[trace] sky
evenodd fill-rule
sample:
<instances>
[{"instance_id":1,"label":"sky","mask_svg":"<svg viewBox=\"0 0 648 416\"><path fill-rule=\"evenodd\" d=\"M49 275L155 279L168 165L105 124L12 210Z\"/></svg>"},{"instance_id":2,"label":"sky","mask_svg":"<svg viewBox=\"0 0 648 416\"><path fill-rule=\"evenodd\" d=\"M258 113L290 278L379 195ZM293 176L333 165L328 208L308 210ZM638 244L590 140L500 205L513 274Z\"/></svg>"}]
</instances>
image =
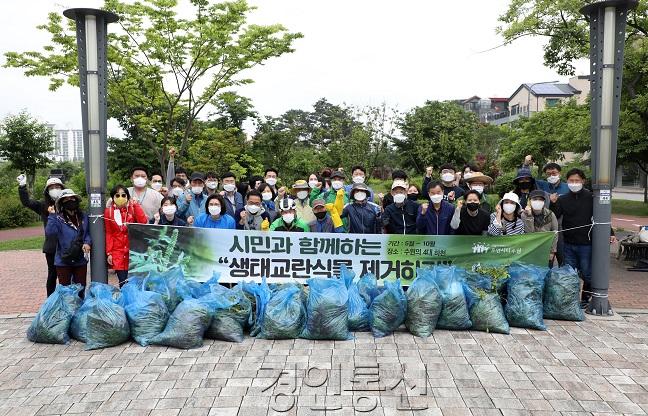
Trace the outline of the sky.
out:
<instances>
[{"instance_id":1,"label":"sky","mask_svg":"<svg viewBox=\"0 0 648 416\"><path fill-rule=\"evenodd\" d=\"M507 8L508 0L464 0L460 2L445 2L424 0L331 0L323 1L301 0L250 0L258 9L250 16L250 22L260 24L281 23L291 31L301 32L305 37L294 42L295 52L268 61L264 66L253 69L243 75L256 81L241 88L237 92L250 98L259 114L277 116L290 109L309 110L314 102L323 97L333 103L361 106L385 103L403 112L426 101L466 98L476 95L483 97L509 97L522 82L567 81L543 64L543 38L521 39L510 45L482 52L502 44L502 39L496 33L497 19ZM40 120L55 124L57 128L81 128L79 90L66 85L55 92L49 91L47 78L25 77L20 69L0 68L0 117L26 110ZM47 13L73 7L100 7L103 2L96 0L23 0L3 3L0 15L0 52L38 50L48 41L47 35L34 27L45 21ZM588 62L577 62L577 75L587 75ZM109 120L108 134L122 136L116 123Z\"/></svg>"}]
</instances>

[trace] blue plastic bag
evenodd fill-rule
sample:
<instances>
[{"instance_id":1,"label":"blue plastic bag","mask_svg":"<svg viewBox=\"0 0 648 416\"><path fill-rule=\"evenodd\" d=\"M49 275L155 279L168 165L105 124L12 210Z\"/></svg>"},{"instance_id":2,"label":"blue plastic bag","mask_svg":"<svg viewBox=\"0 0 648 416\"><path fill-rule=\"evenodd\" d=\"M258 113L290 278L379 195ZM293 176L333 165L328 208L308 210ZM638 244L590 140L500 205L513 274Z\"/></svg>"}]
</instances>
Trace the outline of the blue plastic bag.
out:
<instances>
[{"instance_id":1,"label":"blue plastic bag","mask_svg":"<svg viewBox=\"0 0 648 416\"><path fill-rule=\"evenodd\" d=\"M491 333L500 333L507 334L511 331L504 313L500 295L498 292L498 287L494 287L492 279L488 276L476 274L469 274L465 289L473 330L483 331Z\"/></svg>"},{"instance_id":2,"label":"blue plastic bag","mask_svg":"<svg viewBox=\"0 0 648 416\"><path fill-rule=\"evenodd\" d=\"M583 311L580 306L580 279L578 273L569 264L562 267L551 269L546 279L544 291L543 306L544 311L543 314L545 319L551 319L575 321L582 321L586 319Z\"/></svg>"},{"instance_id":3,"label":"blue plastic bag","mask_svg":"<svg viewBox=\"0 0 648 416\"><path fill-rule=\"evenodd\" d=\"M147 291L138 290L135 285L125 285L122 289L122 296L124 300L124 308L130 327L132 337L139 345L146 346L150 344L150 339L161 333L164 329L169 318L169 313L166 304L159 293Z\"/></svg>"},{"instance_id":4,"label":"blue plastic bag","mask_svg":"<svg viewBox=\"0 0 648 416\"><path fill-rule=\"evenodd\" d=\"M257 305L257 300L255 294L257 290L258 284L254 282L240 282L237 286L243 293L246 297L250 303L251 307L250 314L248 321L245 326L245 329L249 329L253 328L256 321Z\"/></svg>"},{"instance_id":5,"label":"blue plastic bag","mask_svg":"<svg viewBox=\"0 0 648 416\"><path fill-rule=\"evenodd\" d=\"M80 308L76 312L71 322L69 334L75 339L83 343L87 343L87 319L91 310L96 307L97 299L101 298L111 302L123 305L121 293L118 288L107 284L96 282L91 282L88 289L87 294Z\"/></svg>"},{"instance_id":6,"label":"blue plastic bag","mask_svg":"<svg viewBox=\"0 0 648 416\"><path fill-rule=\"evenodd\" d=\"M60 344L67 344L70 339L68 333L72 318L81 304L81 299L78 294L82 288L81 285L73 284L68 286L58 285L53 294L49 296L39 310L27 331L27 337L30 341L39 343Z\"/></svg>"},{"instance_id":7,"label":"blue plastic bag","mask_svg":"<svg viewBox=\"0 0 648 416\"><path fill-rule=\"evenodd\" d=\"M305 310L302 298L302 290L298 287L292 285L279 290L272 294L265 308L262 321L260 323L260 330L259 337L266 339L291 339L298 338L304 326L305 320Z\"/></svg>"},{"instance_id":8,"label":"blue plastic bag","mask_svg":"<svg viewBox=\"0 0 648 416\"><path fill-rule=\"evenodd\" d=\"M545 279L548 269L543 267L515 263L510 266L509 271L510 277L507 285L508 289L507 301L505 309L505 314L510 326L542 330L547 330L543 320L543 296Z\"/></svg>"},{"instance_id":9,"label":"blue plastic bag","mask_svg":"<svg viewBox=\"0 0 648 416\"><path fill-rule=\"evenodd\" d=\"M399 328L405 321L407 310L407 299L401 286L400 279L393 281L385 281L385 290L373 300L369 308L371 331L375 337L383 337L389 335Z\"/></svg>"},{"instance_id":10,"label":"blue plastic bag","mask_svg":"<svg viewBox=\"0 0 648 416\"><path fill-rule=\"evenodd\" d=\"M150 275L143 280L142 290L159 293L162 297L169 312L173 311L179 302L175 289L177 278L172 282L162 275Z\"/></svg>"},{"instance_id":11,"label":"blue plastic bag","mask_svg":"<svg viewBox=\"0 0 648 416\"><path fill-rule=\"evenodd\" d=\"M441 292L443 302L443 306L437 324L437 328L452 330L466 330L472 328L472 323L470 317L464 289L465 281L465 270L457 268L454 266L435 266L434 270L435 276L435 280Z\"/></svg>"},{"instance_id":12,"label":"blue plastic bag","mask_svg":"<svg viewBox=\"0 0 648 416\"><path fill-rule=\"evenodd\" d=\"M432 334L434 330L443 306L442 296L438 287L434 280L434 271L430 269L417 269L417 276L408 289L406 293L407 301L407 315L405 324L410 333L416 336L423 337L428 337Z\"/></svg>"},{"instance_id":13,"label":"blue plastic bag","mask_svg":"<svg viewBox=\"0 0 648 416\"><path fill-rule=\"evenodd\" d=\"M300 336L303 338L315 340L347 340L353 338L348 330L348 311L347 307L348 293L344 281L340 279L330 278L309 278L307 282L309 289L306 307L306 321L305 326Z\"/></svg>"},{"instance_id":14,"label":"blue plastic bag","mask_svg":"<svg viewBox=\"0 0 648 416\"><path fill-rule=\"evenodd\" d=\"M352 331L370 331L370 317L368 305L359 293L358 285L354 282L355 274L344 265L340 266L340 278L344 281L348 294L347 311L348 309L348 328Z\"/></svg>"},{"instance_id":15,"label":"blue plastic bag","mask_svg":"<svg viewBox=\"0 0 648 416\"><path fill-rule=\"evenodd\" d=\"M89 310L87 316L87 323L86 350L91 350L115 346L128 341L130 334L130 329L127 317L124 308L109 298L99 296L94 298L93 305Z\"/></svg>"},{"instance_id":16,"label":"blue plastic bag","mask_svg":"<svg viewBox=\"0 0 648 416\"><path fill-rule=\"evenodd\" d=\"M385 287L378 287L376 277L371 273L367 273L360 278L357 285L360 296L363 298L367 306L369 307L375 298L380 295L383 291Z\"/></svg>"},{"instance_id":17,"label":"blue plastic bag","mask_svg":"<svg viewBox=\"0 0 648 416\"><path fill-rule=\"evenodd\" d=\"M209 306L212 312L212 320L208 328L205 333L205 337L207 338L232 342L242 342L244 339L244 331L245 327L249 322L251 310L251 303L240 288L236 289L228 289L221 286L223 290L215 290L199 299Z\"/></svg>"},{"instance_id":18,"label":"blue plastic bag","mask_svg":"<svg viewBox=\"0 0 648 416\"><path fill-rule=\"evenodd\" d=\"M203 337L205 332L209 326L212 318L212 311L206 303L196 299L190 299L181 302L171 315L163 332L150 339L150 343L156 345L164 345L184 349L197 348L203 346Z\"/></svg>"},{"instance_id":19,"label":"blue plastic bag","mask_svg":"<svg viewBox=\"0 0 648 416\"><path fill-rule=\"evenodd\" d=\"M247 285L244 287L246 292L253 293L255 300L255 314L254 321L250 329L250 336L258 336L260 335L266 308L270 299L271 293L265 277L262 278L262 283L258 285L252 284Z\"/></svg>"}]
</instances>

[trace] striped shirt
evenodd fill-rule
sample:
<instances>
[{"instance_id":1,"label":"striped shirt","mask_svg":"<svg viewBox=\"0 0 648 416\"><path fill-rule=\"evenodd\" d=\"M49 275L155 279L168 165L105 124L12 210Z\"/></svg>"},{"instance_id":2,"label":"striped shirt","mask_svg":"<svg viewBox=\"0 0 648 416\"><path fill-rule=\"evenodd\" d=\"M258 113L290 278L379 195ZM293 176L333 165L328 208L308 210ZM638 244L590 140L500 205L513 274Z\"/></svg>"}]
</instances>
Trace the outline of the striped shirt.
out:
<instances>
[{"instance_id":1,"label":"striped shirt","mask_svg":"<svg viewBox=\"0 0 648 416\"><path fill-rule=\"evenodd\" d=\"M488 234L492 236L513 235L525 234L525 228L523 220L518 216L514 222L510 222L503 218L502 219L502 225L497 220L496 214L494 212L490 217L490 223L488 229Z\"/></svg>"}]
</instances>

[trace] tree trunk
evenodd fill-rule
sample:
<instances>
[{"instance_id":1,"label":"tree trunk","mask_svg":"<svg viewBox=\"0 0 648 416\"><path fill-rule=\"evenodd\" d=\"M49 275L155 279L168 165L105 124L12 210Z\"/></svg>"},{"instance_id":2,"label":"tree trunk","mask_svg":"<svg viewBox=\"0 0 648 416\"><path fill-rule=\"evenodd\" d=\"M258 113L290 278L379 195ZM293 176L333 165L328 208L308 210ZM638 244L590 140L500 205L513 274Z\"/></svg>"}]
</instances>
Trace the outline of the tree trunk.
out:
<instances>
[{"instance_id":1,"label":"tree trunk","mask_svg":"<svg viewBox=\"0 0 648 416\"><path fill-rule=\"evenodd\" d=\"M644 203L648 203L648 173L644 172L643 174L644 178L643 184L644 188Z\"/></svg>"},{"instance_id":2,"label":"tree trunk","mask_svg":"<svg viewBox=\"0 0 648 416\"><path fill-rule=\"evenodd\" d=\"M27 178L28 182L27 185L30 195L35 195L34 192L35 175L36 175L35 169L34 169L27 172Z\"/></svg>"}]
</instances>

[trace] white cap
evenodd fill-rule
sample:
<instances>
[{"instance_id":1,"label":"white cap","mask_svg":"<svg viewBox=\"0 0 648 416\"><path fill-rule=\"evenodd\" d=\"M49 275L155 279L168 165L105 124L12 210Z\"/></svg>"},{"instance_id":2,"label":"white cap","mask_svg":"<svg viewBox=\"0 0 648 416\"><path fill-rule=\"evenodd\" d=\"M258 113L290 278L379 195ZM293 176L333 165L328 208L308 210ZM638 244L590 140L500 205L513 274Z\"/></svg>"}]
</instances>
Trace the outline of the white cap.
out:
<instances>
[{"instance_id":1,"label":"white cap","mask_svg":"<svg viewBox=\"0 0 648 416\"><path fill-rule=\"evenodd\" d=\"M406 181L400 180L395 180L392 185L391 188L392 190L399 187L404 188L406 191L408 188L408 184Z\"/></svg>"},{"instance_id":2,"label":"white cap","mask_svg":"<svg viewBox=\"0 0 648 416\"><path fill-rule=\"evenodd\" d=\"M54 177L50 178L49 178L46 183L46 188L50 186L50 185L54 185L56 184L62 186L64 186L63 185L62 181L58 178Z\"/></svg>"},{"instance_id":3,"label":"white cap","mask_svg":"<svg viewBox=\"0 0 648 416\"><path fill-rule=\"evenodd\" d=\"M512 192L508 192L503 195L502 200L510 200L517 204L519 206L520 206L519 197L516 193Z\"/></svg>"}]
</instances>

